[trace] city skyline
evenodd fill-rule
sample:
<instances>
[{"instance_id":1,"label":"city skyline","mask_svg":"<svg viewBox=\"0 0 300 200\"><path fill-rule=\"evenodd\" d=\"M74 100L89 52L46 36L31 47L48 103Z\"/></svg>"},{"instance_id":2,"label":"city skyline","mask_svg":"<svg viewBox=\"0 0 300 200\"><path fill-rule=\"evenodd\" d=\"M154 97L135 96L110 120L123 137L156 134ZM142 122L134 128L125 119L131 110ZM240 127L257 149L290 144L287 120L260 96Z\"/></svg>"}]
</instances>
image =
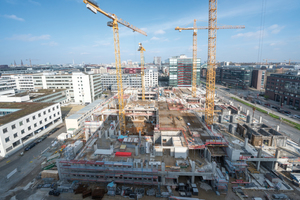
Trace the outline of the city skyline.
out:
<instances>
[{"instance_id":1,"label":"city skyline","mask_svg":"<svg viewBox=\"0 0 300 200\"><path fill-rule=\"evenodd\" d=\"M95 15L85 8L85 4L80 0L67 0L46 2L29 0L24 1L18 0L5 0L0 2L0 23L3 31L0 35L0 43L2 47L0 55L0 64L20 63L21 58L25 64L29 64L29 59L35 64L50 63L54 64L67 63L83 63L114 63L114 53L112 29L105 24L110 20L99 13ZM278 0L270 2L257 0L249 2L231 1L218 1L218 25L245 25L245 29L219 30L217 41L217 60L222 61L245 62L262 62L266 59L271 62L282 62L286 60L298 61L300 37L296 18L300 5L299 1L291 0L287 3ZM146 50L145 55L145 62L153 62L154 56L160 56L163 61L169 57L183 54L192 57L192 31L184 31L180 33L174 27L191 27L194 19L198 19L197 26L207 26L208 16L208 1L190 1L184 4L180 1L165 2L155 1L144 1L140 2L130 1L115 1L98 1L99 7L108 12L113 13L133 25L145 31L149 35L146 37L132 31L120 25L120 39L121 61L130 60L139 61L138 43L142 42ZM204 62L207 58L207 30L198 30L198 57ZM262 7L262 2L265 2L265 18L261 21ZM260 40L261 30L260 23L264 24L264 37ZM259 40L261 45L259 54Z\"/></svg>"}]
</instances>

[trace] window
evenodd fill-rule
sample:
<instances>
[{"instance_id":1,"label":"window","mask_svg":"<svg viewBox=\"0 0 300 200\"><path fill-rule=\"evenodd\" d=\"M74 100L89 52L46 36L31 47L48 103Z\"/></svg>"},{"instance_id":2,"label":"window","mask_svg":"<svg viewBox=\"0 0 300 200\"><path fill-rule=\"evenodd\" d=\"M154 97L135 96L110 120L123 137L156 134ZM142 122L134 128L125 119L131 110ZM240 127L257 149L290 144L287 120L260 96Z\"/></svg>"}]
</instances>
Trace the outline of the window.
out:
<instances>
[{"instance_id":1,"label":"window","mask_svg":"<svg viewBox=\"0 0 300 200\"><path fill-rule=\"evenodd\" d=\"M13 129L15 129L16 128L15 124L10 127Z\"/></svg>"},{"instance_id":2,"label":"window","mask_svg":"<svg viewBox=\"0 0 300 200\"><path fill-rule=\"evenodd\" d=\"M48 113L50 113L50 111L52 110L48 109Z\"/></svg>"},{"instance_id":3,"label":"window","mask_svg":"<svg viewBox=\"0 0 300 200\"><path fill-rule=\"evenodd\" d=\"M32 117L34 121L36 118L34 115L33 117Z\"/></svg>"},{"instance_id":4,"label":"window","mask_svg":"<svg viewBox=\"0 0 300 200\"><path fill-rule=\"evenodd\" d=\"M23 121L20 121L19 124L21 127L23 125Z\"/></svg>"},{"instance_id":5,"label":"window","mask_svg":"<svg viewBox=\"0 0 300 200\"><path fill-rule=\"evenodd\" d=\"M36 124L35 122L34 127L37 127L37 123Z\"/></svg>"},{"instance_id":6,"label":"window","mask_svg":"<svg viewBox=\"0 0 300 200\"><path fill-rule=\"evenodd\" d=\"M40 121L40 124L42 124L42 121Z\"/></svg>"},{"instance_id":7,"label":"window","mask_svg":"<svg viewBox=\"0 0 300 200\"><path fill-rule=\"evenodd\" d=\"M57 114L52 115L55 117L56 115Z\"/></svg>"},{"instance_id":8,"label":"window","mask_svg":"<svg viewBox=\"0 0 300 200\"><path fill-rule=\"evenodd\" d=\"M9 137L5 138L5 141L6 143L10 141Z\"/></svg>"},{"instance_id":9,"label":"window","mask_svg":"<svg viewBox=\"0 0 300 200\"><path fill-rule=\"evenodd\" d=\"M47 122L47 118L43 119L46 121L44 122Z\"/></svg>"},{"instance_id":10,"label":"window","mask_svg":"<svg viewBox=\"0 0 300 200\"><path fill-rule=\"evenodd\" d=\"M61 114L59 113L58 111L57 115Z\"/></svg>"},{"instance_id":11,"label":"window","mask_svg":"<svg viewBox=\"0 0 300 200\"><path fill-rule=\"evenodd\" d=\"M16 133L12 136L14 136L14 138L18 137L18 134Z\"/></svg>"},{"instance_id":12,"label":"window","mask_svg":"<svg viewBox=\"0 0 300 200\"><path fill-rule=\"evenodd\" d=\"M5 150L7 151L5 152L10 152L8 151L12 150L13 147L11 146Z\"/></svg>"},{"instance_id":13,"label":"window","mask_svg":"<svg viewBox=\"0 0 300 200\"><path fill-rule=\"evenodd\" d=\"M55 108L55 107L53 107L52 109L54 112Z\"/></svg>"},{"instance_id":14,"label":"window","mask_svg":"<svg viewBox=\"0 0 300 200\"><path fill-rule=\"evenodd\" d=\"M25 132L24 128L22 131L21 129L21 134L24 134Z\"/></svg>"},{"instance_id":15,"label":"window","mask_svg":"<svg viewBox=\"0 0 300 200\"><path fill-rule=\"evenodd\" d=\"M51 115L50 117L49 115L49 119L52 119Z\"/></svg>"},{"instance_id":16,"label":"window","mask_svg":"<svg viewBox=\"0 0 300 200\"><path fill-rule=\"evenodd\" d=\"M28 130L31 130L31 126L30 127L29 125Z\"/></svg>"},{"instance_id":17,"label":"window","mask_svg":"<svg viewBox=\"0 0 300 200\"><path fill-rule=\"evenodd\" d=\"M56 108L57 106L57 110L59 106L57 104Z\"/></svg>"},{"instance_id":18,"label":"window","mask_svg":"<svg viewBox=\"0 0 300 200\"><path fill-rule=\"evenodd\" d=\"M43 114L46 115L46 111L44 111Z\"/></svg>"},{"instance_id":19,"label":"window","mask_svg":"<svg viewBox=\"0 0 300 200\"><path fill-rule=\"evenodd\" d=\"M40 114L39 112L38 117L41 117L41 113Z\"/></svg>"},{"instance_id":20,"label":"window","mask_svg":"<svg viewBox=\"0 0 300 200\"><path fill-rule=\"evenodd\" d=\"M29 118L27 118L26 121L27 123L30 122Z\"/></svg>"},{"instance_id":21,"label":"window","mask_svg":"<svg viewBox=\"0 0 300 200\"><path fill-rule=\"evenodd\" d=\"M6 133L7 132L7 128L4 128L3 131L3 133Z\"/></svg>"}]
</instances>

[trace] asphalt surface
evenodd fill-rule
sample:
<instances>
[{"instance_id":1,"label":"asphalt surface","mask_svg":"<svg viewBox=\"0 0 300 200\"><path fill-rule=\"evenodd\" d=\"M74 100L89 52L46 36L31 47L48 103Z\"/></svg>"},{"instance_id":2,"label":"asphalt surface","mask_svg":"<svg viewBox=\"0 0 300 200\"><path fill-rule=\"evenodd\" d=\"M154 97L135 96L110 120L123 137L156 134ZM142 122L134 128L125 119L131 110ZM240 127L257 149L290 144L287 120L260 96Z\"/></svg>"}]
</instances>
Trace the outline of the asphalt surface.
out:
<instances>
[{"instance_id":1,"label":"asphalt surface","mask_svg":"<svg viewBox=\"0 0 300 200\"><path fill-rule=\"evenodd\" d=\"M17 184L27 175L35 168L43 162L43 158L40 156L41 152L51 145L51 144L60 133L66 132L66 127L63 123L57 126L61 128L53 134L49 136L43 141L37 144L31 149L25 153L24 148L23 148L11 156L0 161L0 199L6 192ZM17 169L16 173L7 180L7 175L15 169ZM24 155L20 157L20 152L24 151ZM32 177L32 179L34 178L36 177Z\"/></svg>"},{"instance_id":2,"label":"asphalt surface","mask_svg":"<svg viewBox=\"0 0 300 200\"><path fill-rule=\"evenodd\" d=\"M268 115L260 112L259 111L255 111L254 116L257 119L259 119L259 116L262 116L263 120L263 124L264 123L273 128L276 130L277 125L281 126L279 131L285 134L291 138L294 141L298 143L299 141L300 135L300 131L289 125L284 123L279 120L275 119ZM217 89L217 92L218 96L224 97L225 101L232 101L234 104L234 106L240 105L242 106L242 110L249 110L251 114L252 112L252 108L241 103L231 98L232 94L228 93L228 92L221 89ZM280 113L274 110L270 110L270 113L272 113L279 116L281 115ZM260 108L267 110L267 108L266 107L262 107ZM260 107L260 106L261 105L256 105L254 106Z\"/></svg>"}]
</instances>

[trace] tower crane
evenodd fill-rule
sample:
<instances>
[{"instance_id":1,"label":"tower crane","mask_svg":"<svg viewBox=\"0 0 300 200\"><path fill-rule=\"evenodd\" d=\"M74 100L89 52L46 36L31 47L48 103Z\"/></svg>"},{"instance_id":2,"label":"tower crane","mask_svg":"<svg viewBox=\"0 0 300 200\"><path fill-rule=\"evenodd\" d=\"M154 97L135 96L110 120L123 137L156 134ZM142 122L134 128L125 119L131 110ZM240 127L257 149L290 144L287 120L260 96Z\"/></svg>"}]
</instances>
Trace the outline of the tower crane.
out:
<instances>
[{"instance_id":1,"label":"tower crane","mask_svg":"<svg viewBox=\"0 0 300 200\"><path fill-rule=\"evenodd\" d=\"M142 99L144 102L145 98L145 81L144 66L144 51L146 51L142 45L142 43L139 43L139 47L138 51L140 51L141 57L141 73L142 89Z\"/></svg>"},{"instance_id":2,"label":"tower crane","mask_svg":"<svg viewBox=\"0 0 300 200\"><path fill-rule=\"evenodd\" d=\"M272 59L262 59L267 62L264 64L268 65L268 61L274 60Z\"/></svg>"},{"instance_id":3,"label":"tower crane","mask_svg":"<svg viewBox=\"0 0 300 200\"><path fill-rule=\"evenodd\" d=\"M288 59L290 60L286 60L284 61L289 61L289 65L291 65L291 61L295 61L298 62L300 60L294 60Z\"/></svg>"},{"instance_id":4,"label":"tower crane","mask_svg":"<svg viewBox=\"0 0 300 200\"><path fill-rule=\"evenodd\" d=\"M217 0L209 0L209 13L208 34L208 52L207 67L206 88L206 94L205 115L205 120L207 125L213 125L214 107L215 84L215 79L216 71L215 73L216 59L216 48L217 28L218 30L217 23ZM230 26L230 27L234 28L238 28L236 27ZM240 28L244 28L244 26L240 26Z\"/></svg>"},{"instance_id":5,"label":"tower crane","mask_svg":"<svg viewBox=\"0 0 300 200\"><path fill-rule=\"evenodd\" d=\"M119 31L118 24L121 24L135 32L137 32L147 36L146 32L143 31L138 28L119 18L114 14L109 13L104 11L98 7L97 3L91 0L83 0L83 1L86 5L86 7L94 13L97 14L97 11L98 12L104 15L112 20L107 23L108 26L113 28L114 42L115 56L116 72L118 88L118 92L119 114L119 119L120 129L122 133L126 133L125 115L124 110L123 89L122 80L121 61L120 54L119 35Z\"/></svg>"},{"instance_id":6,"label":"tower crane","mask_svg":"<svg viewBox=\"0 0 300 200\"><path fill-rule=\"evenodd\" d=\"M196 24L196 19L194 19L194 26L189 28L184 28L176 27L175 30L177 30L180 32L183 30L193 30L193 60L192 77L192 96L195 97L196 97L196 89L197 71L197 30L205 29L209 29L209 27L197 27ZM246 28L243 26L219 26L221 27L216 27L216 29L239 29Z\"/></svg>"}]
</instances>

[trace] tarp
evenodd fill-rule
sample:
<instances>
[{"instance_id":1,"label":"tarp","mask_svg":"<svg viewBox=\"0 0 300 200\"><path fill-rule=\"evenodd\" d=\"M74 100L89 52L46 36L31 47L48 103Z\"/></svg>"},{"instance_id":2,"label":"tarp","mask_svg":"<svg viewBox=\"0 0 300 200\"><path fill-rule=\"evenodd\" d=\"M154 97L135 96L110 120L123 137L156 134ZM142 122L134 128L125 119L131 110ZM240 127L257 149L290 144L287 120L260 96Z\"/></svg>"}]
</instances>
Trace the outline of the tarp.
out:
<instances>
[{"instance_id":1,"label":"tarp","mask_svg":"<svg viewBox=\"0 0 300 200\"><path fill-rule=\"evenodd\" d=\"M127 136L120 135L119 137L118 135L118 139L123 139L129 137Z\"/></svg>"},{"instance_id":2,"label":"tarp","mask_svg":"<svg viewBox=\"0 0 300 200\"><path fill-rule=\"evenodd\" d=\"M115 156L131 156L132 153L130 152L117 152L116 151Z\"/></svg>"}]
</instances>

